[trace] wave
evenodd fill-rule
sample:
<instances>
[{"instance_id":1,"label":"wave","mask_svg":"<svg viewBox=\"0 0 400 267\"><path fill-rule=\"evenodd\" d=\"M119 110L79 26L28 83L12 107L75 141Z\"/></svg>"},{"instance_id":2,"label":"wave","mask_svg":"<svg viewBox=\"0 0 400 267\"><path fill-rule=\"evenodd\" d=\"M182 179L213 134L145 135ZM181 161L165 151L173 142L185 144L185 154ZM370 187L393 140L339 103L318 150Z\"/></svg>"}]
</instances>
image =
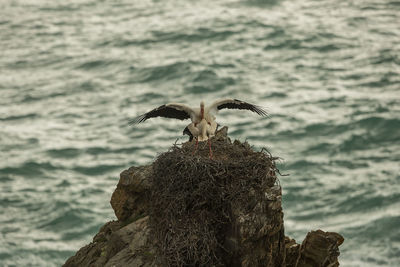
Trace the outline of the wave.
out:
<instances>
[{"instance_id":1,"label":"wave","mask_svg":"<svg viewBox=\"0 0 400 267\"><path fill-rule=\"evenodd\" d=\"M381 208L396 204L400 198L400 194L396 192L390 194L377 192L377 190L375 189L360 188L352 193L345 195L341 195L344 197L337 200L336 208L342 212L340 213L355 213L360 212L377 210Z\"/></svg>"},{"instance_id":2,"label":"wave","mask_svg":"<svg viewBox=\"0 0 400 267\"><path fill-rule=\"evenodd\" d=\"M182 78L190 74L192 69L192 65L196 63L192 62L176 62L166 65L141 68L131 68L131 74L129 79L129 83L141 83L159 81L164 81Z\"/></svg>"},{"instance_id":3,"label":"wave","mask_svg":"<svg viewBox=\"0 0 400 267\"><path fill-rule=\"evenodd\" d=\"M128 83L156 83L180 80L178 81L183 82L186 92L195 94L199 93L210 92L223 89L227 86L231 86L236 83L235 79L231 77L219 77L217 73L212 69L206 67L200 66L195 62L190 61L188 62L176 62L168 65L139 68L132 68L130 77L128 79Z\"/></svg>"},{"instance_id":4,"label":"wave","mask_svg":"<svg viewBox=\"0 0 400 267\"><path fill-rule=\"evenodd\" d=\"M67 210L62 212L56 212L59 214L54 218L50 220L49 221L46 217L46 222L38 226L39 229L44 228L49 230L56 231L74 228L77 225L81 225L85 223L89 223L90 219L86 216L85 217L83 212L79 209L75 209L67 208ZM60 210L60 207L55 207Z\"/></svg>"},{"instance_id":5,"label":"wave","mask_svg":"<svg viewBox=\"0 0 400 267\"><path fill-rule=\"evenodd\" d=\"M191 74L188 78L189 85L185 87L185 91L189 93L195 93L193 94L202 93L220 91L227 86L231 86L235 84L235 80L230 77L225 77L221 78L213 71L209 69L198 71Z\"/></svg>"},{"instance_id":6,"label":"wave","mask_svg":"<svg viewBox=\"0 0 400 267\"><path fill-rule=\"evenodd\" d=\"M345 123L325 122L309 124L302 128L298 128L292 131L287 131L279 133L298 137L301 136L309 137L316 136L332 136L341 134L345 133L349 133L349 131L362 130L366 131L365 138L374 138L374 140L378 140L380 137L382 141L394 141L397 137L397 130L400 129L400 119L394 118L389 118L374 116L369 117L353 121L349 121Z\"/></svg>"},{"instance_id":7,"label":"wave","mask_svg":"<svg viewBox=\"0 0 400 267\"><path fill-rule=\"evenodd\" d=\"M16 175L28 177L46 177L45 172L48 171L53 171L61 168L63 167L56 166L49 162L45 162L41 163L33 161L28 161L19 166L15 167L9 167L1 168L0 170L0 174L7 175Z\"/></svg>"},{"instance_id":8,"label":"wave","mask_svg":"<svg viewBox=\"0 0 400 267\"><path fill-rule=\"evenodd\" d=\"M126 166L120 165L113 165L107 164L109 165L101 164L103 165L85 166L76 166L72 168L72 170L85 175L95 176L99 175L103 175L112 171L119 170Z\"/></svg>"},{"instance_id":9,"label":"wave","mask_svg":"<svg viewBox=\"0 0 400 267\"><path fill-rule=\"evenodd\" d=\"M107 66L120 64L122 62L119 60L108 60L95 59L91 60L87 60L86 62L80 63L77 67L76 65L76 69L89 70L98 70L96 69L107 67Z\"/></svg>"},{"instance_id":10,"label":"wave","mask_svg":"<svg viewBox=\"0 0 400 267\"><path fill-rule=\"evenodd\" d=\"M120 47L139 46L143 46L151 44L164 43L179 43L186 42L193 43L191 42L212 41L223 41L231 36L242 33L240 32L242 31L223 30L220 31L201 27L196 29L191 32L175 31L151 31L152 38L142 39L127 39L123 38L103 41L99 46L113 46Z\"/></svg>"},{"instance_id":11,"label":"wave","mask_svg":"<svg viewBox=\"0 0 400 267\"><path fill-rule=\"evenodd\" d=\"M30 119L34 119L39 117L39 115L35 113L28 113L30 114L18 115L14 115L5 117L1 117L0 120L1 121L12 121L17 120Z\"/></svg>"},{"instance_id":12,"label":"wave","mask_svg":"<svg viewBox=\"0 0 400 267\"><path fill-rule=\"evenodd\" d=\"M62 148L60 149L50 149L45 152L51 157L60 158L74 158L78 156L82 153L82 150L74 148Z\"/></svg>"},{"instance_id":13,"label":"wave","mask_svg":"<svg viewBox=\"0 0 400 267\"><path fill-rule=\"evenodd\" d=\"M354 48L354 46L346 43L331 43L331 40L330 43L314 44L310 43L315 37L311 37L308 39L284 39L267 45L263 48L265 51L274 50L288 49L293 50L308 50L312 52L326 53L344 49Z\"/></svg>"}]
</instances>

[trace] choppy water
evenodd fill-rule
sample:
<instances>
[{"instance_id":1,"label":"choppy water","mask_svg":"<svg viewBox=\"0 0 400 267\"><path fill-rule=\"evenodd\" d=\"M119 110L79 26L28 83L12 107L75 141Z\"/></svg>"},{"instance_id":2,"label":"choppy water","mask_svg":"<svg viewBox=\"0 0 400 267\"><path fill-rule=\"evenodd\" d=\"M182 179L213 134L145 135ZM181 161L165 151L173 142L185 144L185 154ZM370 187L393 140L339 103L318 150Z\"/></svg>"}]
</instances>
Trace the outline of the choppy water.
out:
<instances>
[{"instance_id":1,"label":"choppy water","mask_svg":"<svg viewBox=\"0 0 400 267\"><path fill-rule=\"evenodd\" d=\"M79 248L88 243L104 222L115 218L109 202L120 172L130 166L149 163L159 153L166 150L180 135L187 122L154 120L135 128L127 127L127 119L170 101L198 105L200 99L210 102L215 98L233 97L268 107L271 119L262 119L250 113L224 111L219 115L219 123L229 126L231 135L242 140L246 139L257 148L268 147L274 155L284 158L280 166L281 171L291 175L280 179L283 186L286 233L301 242L308 230L319 228L343 234L346 240L341 249L340 263L344 266L400 266L400 26L400 2L385 0L316 1L308 0L289 0L109 1L87 0L60 1L40 0L6 0L0 2L0 249L0 266L59 266Z\"/></svg>"}]
</instances>

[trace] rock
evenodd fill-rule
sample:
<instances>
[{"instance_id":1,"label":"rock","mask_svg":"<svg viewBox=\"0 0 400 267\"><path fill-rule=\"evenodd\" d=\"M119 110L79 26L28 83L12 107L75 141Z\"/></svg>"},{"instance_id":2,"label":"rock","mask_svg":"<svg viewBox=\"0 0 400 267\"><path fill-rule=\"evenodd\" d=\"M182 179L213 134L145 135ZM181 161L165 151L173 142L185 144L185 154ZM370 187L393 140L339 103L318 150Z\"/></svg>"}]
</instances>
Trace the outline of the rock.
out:
<instances>
[{"instance_id":1,"label":"rock","mask_svg":"<svg viewBox=\"0 0 400 267\"><path fill-rule=\"evenodd\" d=\"M266 189L264 194L261 198L257 200L251 211L247 212L240 206L236 206L233 210L233 218L235 219L232 223L230 232L227 236L227 239L237 244L235 250L231 251L232 260L237 262L230 262L229 266L280 266L284 265L284 238L283 215L281 204L281 190L280 186L276 185Z\"/></svg>"},{"instance_id":2,"label":"rock","mask_svg":"<svg viewBox=\"0 0 400 267\"><path fill-rule=\"evenodd\" d=\"M340 266L337 257L340 255L338 247L343 243L344 239L340 234L336 233L329 232L325 232L320 230L309 232L300 247L300 256L298 260L298 266L311 266L333 267Z\"/></svg>"},{"instance_id":3,"label":"rock","mask_svg":"<svg viewBox=\"0 0 400 267\"><path fill-rule=\"evenodd\" d=\"M285 237L285 245L286 267L295 267L297 266L298 258L299 254L300 244L297 244L295 240L288 237Z\"/></svg>"},{"instance_id":4,"label":"rock","mask_svg":"<svg viewBox=\"0 0 400 267\"><path fill-rule=\"evenodd\" d=\"M68 259L64 266L107 266L111 267L124 266L144 266L148 267L153 266L157 266L156 263L154 245L148 246L149 241L148 216L137 220L125 226L120 222L113 221L106 224L101 228L99 233L94 237L93 242L79 250L75 255Z\"/></svg>"},{"instance_id":5,"label":"rock","mask_svg":"<svg viewBox=\"0 0 400 267\"><path fill-rule=\"evenodd\" d=\"M116 189L113 194L110 202L116 216L120 221L124 221L131 217L132 222L139 217L143 217L148 209L149 197L151 186L149 182L149 178L152 172L152 165L137 167L132 167L124 171L120 175L120 179Z\"/></svg>"},{"instance_id":6,"label":"rock","mask_svg":"<svg viewBox=\"0 0 400 267\"><path fill-rule=\"evenodd\" d=\"M208 147L206 142L199 144L199 151L192 155L194 144L189 142L174 148L160 156L152 165L130 168L121 173L119 182L110 202L118 221L107 222L95 236L92 243L82 248L73 256L67 260L64 266L247 266L286 266L290 267L313 266L338 266L339 245L343 243L343 237L338 234L319 230L309 232L301 245L284 235L283 213L281 204L282 192L281 188L276 182L274 158L268 153L254 152L248 143L231 142L224 126L212 140L214 156L212 161L208 159Z\"/></svg>"},{"instance_id":7,"label":"rock","mask_svg":"<svg viewBox=\"0 0 400 267\"><path fill-rule=\"evenodd\" d=\"M325 232L321 230L316 230L308 233L301 245L297 244L293 239L286 237L285 241L286 253L286 267L334 267L339 266L338 258L339 254L339 246L343 243L344 239L340 234L332 232Z\"/></svg>"},{"instance_id":8,"label":"rock","mask_svg":"<svg viewBox=\"0 0 400 267\"><path fill-rule=\"evenodd\" d=\"M82 248L77 252L75 256L69 258L63 266L104 266L107 262L115 253L115 249L117 249L118 245L116 245L111 241L111 237L115 231L121 228L121 223L117 221L112 221L105 224L100 230L98 234L93 238L93 242L86 246Z\"/></svg>"}]
</instances>

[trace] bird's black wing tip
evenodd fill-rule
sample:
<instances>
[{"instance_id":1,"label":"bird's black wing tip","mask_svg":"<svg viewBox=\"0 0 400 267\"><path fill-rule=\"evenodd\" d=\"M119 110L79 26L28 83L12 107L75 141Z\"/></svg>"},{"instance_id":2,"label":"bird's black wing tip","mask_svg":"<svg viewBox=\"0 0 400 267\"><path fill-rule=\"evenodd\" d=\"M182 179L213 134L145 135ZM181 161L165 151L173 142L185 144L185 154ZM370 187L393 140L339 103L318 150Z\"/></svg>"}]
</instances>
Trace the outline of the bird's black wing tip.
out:
<instances>
[{"instance_id":1,"label":"bird's black wing tip","mask_svg":"<svg viewBox=\"0 0 400 267\"><path fill-rule=\"evenodd\" d=\"M269 113L262 107L261 106L253 105L253 107L252 111L257 113L258 115L263 116L269 117Z\"/></svg>"},{"instance_id":2,"label":"bird's black wing tip","mask_svg":"<svg viewBox=\"0 0 400 267\"><path fill-rule=\"evenodd\" d=\"M142 116L139 116L129 120L128 123L129 126L134 126L132 125L138 124L145 121L147 119L145 115L140 115Z\"/></svg>"}]
</instances>

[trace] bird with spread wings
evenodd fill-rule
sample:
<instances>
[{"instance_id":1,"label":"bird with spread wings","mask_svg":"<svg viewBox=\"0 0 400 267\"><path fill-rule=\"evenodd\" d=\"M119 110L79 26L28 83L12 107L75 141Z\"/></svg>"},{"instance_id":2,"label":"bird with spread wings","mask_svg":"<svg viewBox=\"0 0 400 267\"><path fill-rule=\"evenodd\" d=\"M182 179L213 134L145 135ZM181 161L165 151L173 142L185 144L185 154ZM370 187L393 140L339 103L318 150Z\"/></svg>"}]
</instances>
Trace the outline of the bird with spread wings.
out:
<instances>
[{"instance_id":1,"label":"bird with spread wings","mask_svg":"<svg viewBox=\"0 0 400 267\"><path fill-rule=\"evenodd\" d=\"M200 108L192 108L184 104L176 103L171 103L160 106L131 120L129 124L136 124L141 123L151 118L159 117L179 119L180 120L191 119L192 122L186 127L183 133L189 135L191 141L194 137L196 141L196 149L197 147L198 141L203 141L208 140L210 152L210 159L212 156L210 137L214 136L218 125L215 120L215 114L222 109L233 109L248 110L256 113L261 116L268 116L268 113L259 106L255 105L236 99L222 99L216 101L209 106L205 106L202 100L200 104Z\"/></svg>"}]
</instances>

